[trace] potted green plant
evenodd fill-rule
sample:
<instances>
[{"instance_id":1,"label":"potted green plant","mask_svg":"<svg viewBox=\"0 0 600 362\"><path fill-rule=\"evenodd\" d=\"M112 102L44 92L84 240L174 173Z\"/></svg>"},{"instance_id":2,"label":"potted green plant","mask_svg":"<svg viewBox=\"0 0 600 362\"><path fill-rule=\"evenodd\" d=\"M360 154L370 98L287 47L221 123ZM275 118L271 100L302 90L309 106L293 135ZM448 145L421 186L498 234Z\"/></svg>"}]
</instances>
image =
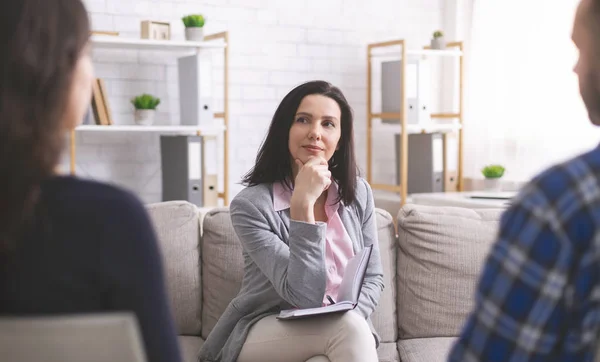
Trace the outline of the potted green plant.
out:
<instances>
[{"instance_id":1,"label":"potted green plant","mask_svg":"<svg viewBox=\"0 0 600 362\"><path fill-rule=\"evenodd\" d=\"M142 94L132 99L131 102L135 108L135 112L134 117L136 124L141 125L149 125L153 124L156 110L156 108L160 103L160 99L153 96L149 94Z\"/></svg>"},{"instance_id":2,"label":"potted green plant","mask_svg":"<svg viewBox=\"0 0 600 362\"><path fill-rule=\"evenodd\" d=\"M446 48L446 43L444 39L444 35L442 31L438 30L433 33L433 37L431 40L431 49L436 49L440 50Z\"/></svg>"},{"instance_id":3,"label":"potted green plant","mask_svg":"<svg viewBox=\"0 0 600 362\"><path fill-rule=\"evenodd\" d=\"M482 170L482 173L485 178L484 181L484 188L488 191L500 191L501 187L500 180L504 174L505 169L502 165L494 164L485 166Z\"/></svg>"},{"instance_id":4,"label":"potted green plant","mask_svg":"<svg viewBox=\"0 0 600 362\"><path fill-rule=\"evenodd\" d=\"M185 34L186 40L200 42L204 39L203 33L203 29L205 22L203 15L199 14L192 14L186 16L182 18L185 28Z\"/></svg>"}]
</instances>

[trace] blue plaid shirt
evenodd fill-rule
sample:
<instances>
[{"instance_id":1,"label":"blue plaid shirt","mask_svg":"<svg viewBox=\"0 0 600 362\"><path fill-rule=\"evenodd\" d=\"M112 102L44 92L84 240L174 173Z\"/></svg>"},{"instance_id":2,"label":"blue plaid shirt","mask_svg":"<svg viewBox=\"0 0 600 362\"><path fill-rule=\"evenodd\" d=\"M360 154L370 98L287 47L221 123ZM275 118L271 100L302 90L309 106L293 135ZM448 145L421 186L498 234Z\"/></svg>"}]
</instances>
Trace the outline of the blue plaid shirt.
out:
<instances>
[{"instance_id":1,"label":"blue plaid shirt","mask_svg":"<svg viewBox=\"0 0 600 362\"><path fill-rule=\"evenodd\" d=\"M599 346L598 335L600 324L600 147L564 163L555 166L539 175L526 186L501 218L499 234L484 267L477 289L474 310L467 320L461 335L450 354L449 361L456 362L480 361L485 362L555 361L568 362L592 362Z\"/></svg>"}]
</instances>

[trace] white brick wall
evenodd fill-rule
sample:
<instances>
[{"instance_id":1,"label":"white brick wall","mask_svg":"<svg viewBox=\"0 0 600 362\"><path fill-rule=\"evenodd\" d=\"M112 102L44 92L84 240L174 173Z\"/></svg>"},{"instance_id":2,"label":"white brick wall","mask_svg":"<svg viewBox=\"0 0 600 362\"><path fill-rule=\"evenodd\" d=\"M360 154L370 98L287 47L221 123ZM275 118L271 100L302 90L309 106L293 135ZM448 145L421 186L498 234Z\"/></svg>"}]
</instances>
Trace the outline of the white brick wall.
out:
<instances>
[{"instance_id":1,"label":"white brick wall","mask_svg":"<svg viewBox=\"0 0 600 362\"><path fill-rule=\"evenodd\" d=\"M205 34L228 30L230 39L230 188L232 197L240 190L239 179L252 165L255 155L268 127L272 115L281 98L298 83L314 79L328 80L341 88L354 108L357 151L361 169L365 167L366 91L366 43L405 37L415 48L427 44L432 31L443 25L443 0L437 0L209 0L205 1L183 0L85 0L95 30L119 31L122 36L139 37L140 22L145 19L171 22L172 38L183 39L184 29L180 18L189 13L203 13L206 19ZM155 134L121 134L79 133L77 140L77 173L82 176L114 182L133 190L146 202L160 202L159 136ZM162 98L157 124L179 123L176 59L172 56L146 52L115 50L95 50L94 55L97 76L105 78L110 94L109 98L116 124L133 123L133 110L128 99L142 92L152 92ZM388 152L394 149L392 136L377 135L377 148L375 154L382 163L377 169L376 182L395 182ZM223 85L220 74L216 78L214 95L222 98ZM219 98L214 110L219 111L223 101ZM217 70L222 69L217 55L215 61Z\"/></svg>"}]
</instances>

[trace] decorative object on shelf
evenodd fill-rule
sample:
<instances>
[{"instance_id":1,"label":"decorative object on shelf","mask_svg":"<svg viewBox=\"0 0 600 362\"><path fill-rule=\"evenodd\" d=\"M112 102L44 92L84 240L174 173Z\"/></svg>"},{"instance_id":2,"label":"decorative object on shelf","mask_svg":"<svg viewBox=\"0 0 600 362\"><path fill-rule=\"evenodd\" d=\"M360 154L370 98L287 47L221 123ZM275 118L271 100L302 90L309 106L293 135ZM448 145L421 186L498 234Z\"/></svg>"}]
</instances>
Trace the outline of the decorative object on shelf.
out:
<instances>
[{"instance_id":1,"label":"decorative object on shelf","mask_svg":"<svg viewBox=\"0 0 600 362\"><path fill-rule=\"evenodd\" d=\"M91 34L94 35L103 35L114 36L118 36L119 34L119 32L111 31L91 31Z\"/></svg>"},{"instance_id":2,"label":"decorative object on shelf","mask_svg":"<svg viewBox=\"0 0 600 362\"><path fill-rule=\"evenodd\" d=\"M503 166L495 164L486 166L482 169L482 173L485 178L484 183L484 187L486 191L501 191L501 187L500 180L503 175L504 175L505 169Z\"/></svg>"},{"instance_id":3,"label":"decorative object on shelf","mask_svg":"<svg viewBox=\"0 0 600 362\"><path fill-rule=\"evenodd\" d=\"M97 78L93 83L93 87L92 100L91 102L94 119L96 124L101 125L111 125L113 124L111 112L108 101L106 87L103 79Z\"/></svg>"},{"instance_id":4,"label":"decorative object on shelf","mask_svg":"<svg viewBox=\"0 0 600 362\"><path fill-rule=\"evenodd\" d=\"M141 38L144 39L167 40L171 39L170 23L166 22L162 22L146 20L141 22Z\"/></svg>"},{"instance_id":5,"label":"decorative object on shelf","mask_svg":"<svg viewBox=\"0 0 600 362\"><path fill-rule=\"evenodd\" d=\"M193 15L188 15L182 18L182 20L185 26L185 34L186 40L200 42L204 40L203 29L205 22L203 15L199 14L191 14Z\"/></svg>"},{"instance_id":6,"label":"decorative object on shelf","mask_svg":"<svg viewBox=\"0 0 600 362\"><path fill-rule=\"evenodd\" d=\"M155 111L161 100L149 94L142 94L132 99L131 102L135 108L135 120L136 124L141 125L152 125L154 121Z\"/></svg>"},{"instance_id":7,"label":"decorative object on shelf","mask_svg":"<svg viewBox=\"0 0 600 362\"><path fill-rule=\"evenodd\" d=\"M438 30L433 33L433 37L431 40L431 49L436 49L441 50L446 48L446 43L444 39L444 35L442 31Z\"/></svg>"}]
</instances>

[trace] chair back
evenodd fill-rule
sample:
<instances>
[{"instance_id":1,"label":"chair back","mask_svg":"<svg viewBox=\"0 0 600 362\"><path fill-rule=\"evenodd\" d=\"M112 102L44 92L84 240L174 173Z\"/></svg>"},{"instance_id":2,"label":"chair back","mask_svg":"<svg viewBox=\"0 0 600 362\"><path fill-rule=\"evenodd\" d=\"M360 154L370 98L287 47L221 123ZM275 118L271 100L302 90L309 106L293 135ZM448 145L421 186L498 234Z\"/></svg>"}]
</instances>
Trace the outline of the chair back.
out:
<instances>
[{"instance_id":1,"label":"chair back","mask_svg":"<svg viewBox=\"0 0 600 362\"><path fill-rule=\"evenodd\" d=\"M57 362L146 362L146 357L139 330L137 320L133 314L122 313L62 316L18 317L0 317L0 343L1 359L5 361L18 362L34 362L38 361Z\"/></svg>"}]
</instances>

